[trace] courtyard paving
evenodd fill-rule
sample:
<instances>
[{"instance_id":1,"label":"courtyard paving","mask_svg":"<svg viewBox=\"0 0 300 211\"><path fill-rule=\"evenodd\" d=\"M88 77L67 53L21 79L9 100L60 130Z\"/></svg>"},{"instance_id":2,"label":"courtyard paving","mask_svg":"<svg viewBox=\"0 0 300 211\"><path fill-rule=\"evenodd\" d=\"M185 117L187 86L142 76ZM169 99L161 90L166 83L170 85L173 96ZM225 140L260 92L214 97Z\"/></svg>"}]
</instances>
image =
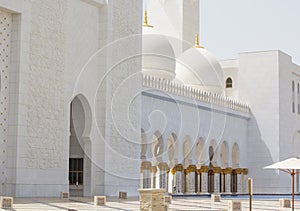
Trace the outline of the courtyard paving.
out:
<instances>
[{"instance_id":1,"label":"courtyard paving","mask_svg":"<svg viewBox=\"0 0 300 211\"><path fill-rule=\"evenodd\" d=\"M133 198L125 200L121 200L114 198L108 198L106 206L97 207L93 205L93 198L72 198L69 200L63 200L55 198L16 198L14 202L14 211L51 211L55 210L78 211L135 211L139 210L139 203L138 198ZM228 203L229 199L223 199L219 202L212 203L210 199L206 198L198 198L194 197L190 198L173 198L172 203L170 206L170 211L189 210L228 210ZM253 200L253 211L264 211L279 210L283 211L287 210L291 211L291 208L279 208L279 200ZM242 199L242 204L243 210L249 210L248 202L246 199ZM300 201L296 201L295 206L295 210L300 210Z\"/></svg>"}]
</instances>

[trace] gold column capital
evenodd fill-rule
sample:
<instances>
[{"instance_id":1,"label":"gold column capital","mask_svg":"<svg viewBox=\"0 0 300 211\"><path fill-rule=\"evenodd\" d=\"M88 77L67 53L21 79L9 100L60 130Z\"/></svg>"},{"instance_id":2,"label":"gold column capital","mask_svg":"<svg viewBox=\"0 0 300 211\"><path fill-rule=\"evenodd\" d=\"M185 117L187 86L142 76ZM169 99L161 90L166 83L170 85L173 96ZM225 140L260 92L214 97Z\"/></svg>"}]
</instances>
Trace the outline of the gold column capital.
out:
<instances>
[{"instance_id":1,"label":"gold column capital","mask_svg":"<svg viewBox=\"0 0 300 211\"><path fill-rule=\"evenodd\" d=\"M141 164L140 169L142 174L143 170L151 170L151 167L152 165L150 161L143 161Z\"/></svg>"},{"instance_id":2,"label":"gold column capital","mask_svg":"<svg viewBox=\"0 0 300 211\"><path fill-rule=\"evenodd\" d=\"M185 173L188 174L192 172L196 172L197 168L196 165L190 165L185 169Z\"/></svg>"},{"instance_id":3,"label":"gold column capital","mask_svg":"<svg viewBox=\"0 0 300 211\"><path fill-rule=\"evenodd\" d=\"M157 171L157 167L156 166L152 166L151 169L151 173L156 173Z\"/></svg>"},{"instance_id":4,"label":"gold column capital","mask_svg":"<svg viewBox=\"0 0 300 211\"><path fill-rule=\"evenodd\" d=\"M161 163L159 163L158 166L159 170L164 171L169 171L170 168L169 167L167 163L163 162Z\"/></svg>"},{"instance_id":5,"label":"gold column capital","mask_svg":"<svg viewBox=\"0 0 300 211\"><path fill-rule=\"evenodd\" d=\"M200 173L208 173L209 167L210 166L201 166L201 168L197 171Z\"/></svg>"},{"instance_id":6,"label":"gold column capital","mask_svg":"<svg viewBox=\"0 0 300 211\"><path fill-rule=\"evenodd\" d=\"M181 164L176 164L172 169L171 171L173 175L174 174L178 171L182 171L181 172L185 169L183 169L183 165Z\"/></svg>"}]
</instances>

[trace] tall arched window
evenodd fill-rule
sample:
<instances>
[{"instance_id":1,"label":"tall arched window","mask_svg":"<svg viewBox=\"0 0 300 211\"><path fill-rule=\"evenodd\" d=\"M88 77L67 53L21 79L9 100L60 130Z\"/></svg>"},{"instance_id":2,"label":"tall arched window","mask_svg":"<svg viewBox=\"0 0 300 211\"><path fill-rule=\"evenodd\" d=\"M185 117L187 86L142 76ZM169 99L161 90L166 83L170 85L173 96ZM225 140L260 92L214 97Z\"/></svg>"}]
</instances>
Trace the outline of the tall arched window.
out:
<instances>
[{"instance_id":1,"label":"tall arched window","mask_svg":"<svg viewBox=\"0 0 300 211\"><path fill-rule=\"evenodd\" d=\"M292 112L295 113L295 84L293 80L292 83Z\"/></svg>"},{"instance_id":2,"label":"tall arched window","mask_svg":"<svg viewBox=\"0 0 300 211\"><path fill-rule=\"evenodd\" d=\"M226 80L226 88L232 88L233 87L233 83L231 78L229 76Z\"/></svg>"}]
</instances>

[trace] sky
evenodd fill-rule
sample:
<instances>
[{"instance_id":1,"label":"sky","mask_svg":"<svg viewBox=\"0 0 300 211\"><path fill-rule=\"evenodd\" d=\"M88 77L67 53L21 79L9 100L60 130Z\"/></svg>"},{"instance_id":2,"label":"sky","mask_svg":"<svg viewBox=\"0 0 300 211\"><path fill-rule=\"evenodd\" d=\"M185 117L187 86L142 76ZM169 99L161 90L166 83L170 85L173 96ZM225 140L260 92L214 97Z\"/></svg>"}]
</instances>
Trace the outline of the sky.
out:
<instances>
[{"instance_id":1,"label":"sky","mask_svg":"<svg viewBox=\"0 0 300 211\"><path fill-rule=\"evenodd\" d=\"M300 0L200 0L200 32L202 45L211 52L219 59L232 59L237 58L239 52L243 52L267 50L280 50L292 56L294 62L300 65Z\"/></svg>"}]
</instances>

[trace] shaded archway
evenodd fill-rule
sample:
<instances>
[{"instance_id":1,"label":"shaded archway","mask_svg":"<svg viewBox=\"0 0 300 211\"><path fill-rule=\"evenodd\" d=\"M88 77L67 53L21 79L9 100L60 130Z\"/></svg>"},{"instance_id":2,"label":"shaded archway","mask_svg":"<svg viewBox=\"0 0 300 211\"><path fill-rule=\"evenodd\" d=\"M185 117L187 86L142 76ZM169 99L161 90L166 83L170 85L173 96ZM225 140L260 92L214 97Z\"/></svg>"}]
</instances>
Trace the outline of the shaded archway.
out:
<instances>
[{"instance_id":1,"label":"shaded archway","mask_svg":"<svg viewBox=\"0 0 300 211\"><path fill-rule=\"evenodd\" d=\"M214 172L211 168L208 172L208 184L207 182L208 186L208 193L214 193L214 188L215 190L214 185Z\"/></svg>"},{"instance_id":2,"label":"shaded archway","mask_svg":"<svg viewBox=\"0 0 300 211\"><path fill-rule=\"evenodd\" d=\"M90 108L87 99L82 95L77 95L72 101L70 105L70 131L69 164L69 191L71 196L91 196L91 142L89 136L90 136L92 121L91 116L92 116Z\"/></svg>"},{"instance_id":3,"label":"shaded archway","mask_svg":"<svg viewBox=\"0 0 300 211\"><path fill-rule=\"evenodd\" d=\"M147 155L146 157L147 151L147 139L144 129L141 129L141 141L140 154L140 158L142 161L146 161L147 159Z\"/></svg>"},{"instance_id":4,"label":"shaded archway","mask_svg":"<svg viewBox=\"0 0 300 211\"><path fill-rule=\"evenodd\" d=\"M213 166L217 166L218 164L218 155L217 144L215 140L211 140L209 147L209 158L211 162L211 163Z\"/></svg>"},{"instance_id":5,"label":"shaded archway","mask_svg":"<svg viewBox=\"0 0 300 211\"><path fill-rule=\"evenodd\" d=\"M152 136L152 143L151 141L152 149L152 156L153 164L156 165L161 162L163 162L163 157L164 148L162 134L158 131L156 131Z\"/></svg>"}]
</instances>

